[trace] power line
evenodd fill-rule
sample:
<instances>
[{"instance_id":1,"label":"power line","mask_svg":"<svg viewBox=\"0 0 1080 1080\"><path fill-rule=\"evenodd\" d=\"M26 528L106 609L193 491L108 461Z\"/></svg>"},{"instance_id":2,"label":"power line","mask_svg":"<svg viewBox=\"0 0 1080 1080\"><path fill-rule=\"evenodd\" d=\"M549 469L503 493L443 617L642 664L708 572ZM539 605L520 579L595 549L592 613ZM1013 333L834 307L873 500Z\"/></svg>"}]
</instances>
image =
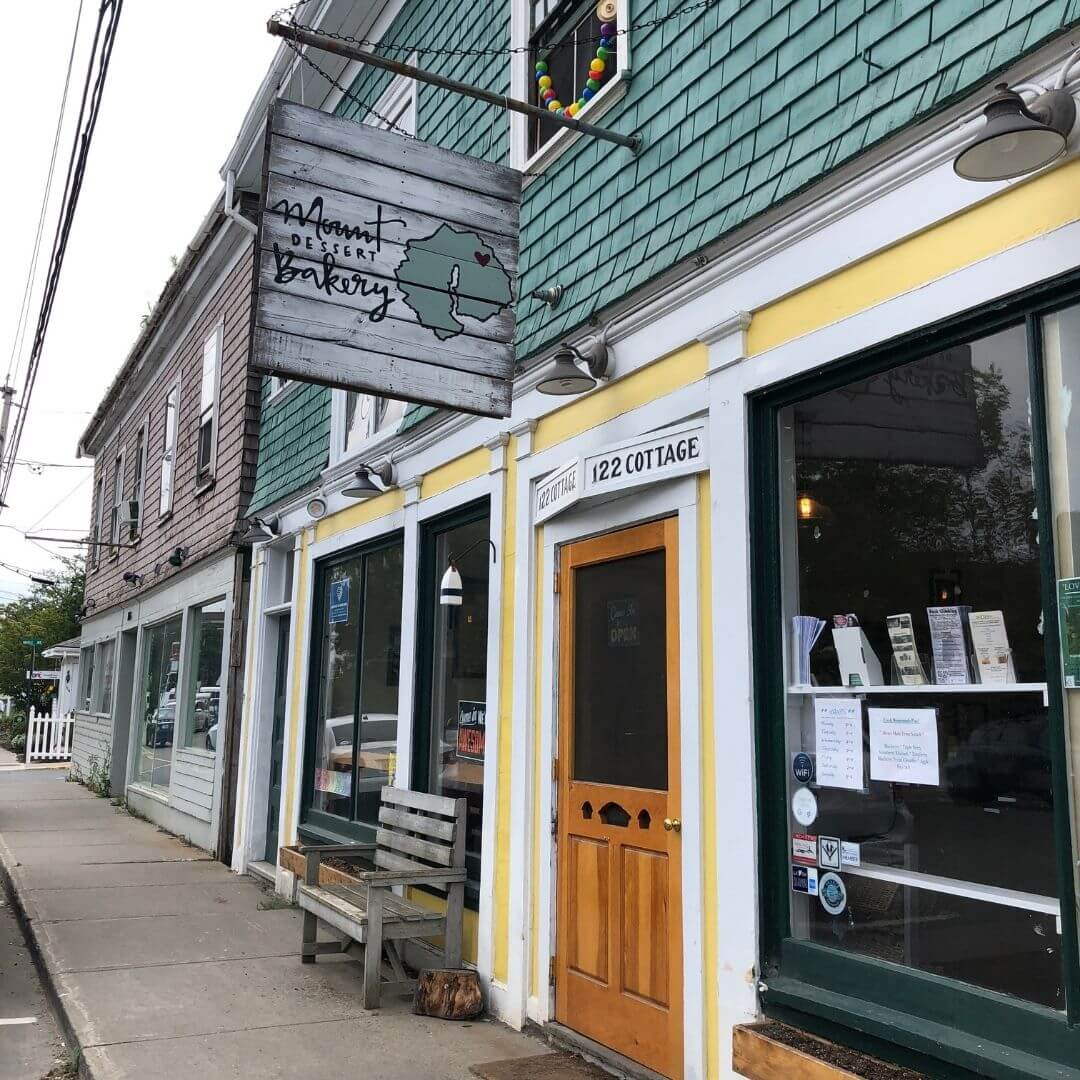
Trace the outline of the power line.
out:
<instances>
[{"instance_id":1,"label":"power line","mask_svg":"<svg viewBox=\"0 0 1080 1080\"><path fill-rule=\"evenodd\" d=\"M68 241L81 190L90 148L95 130L122 8L123 0L101 0L84 83L76 128L50 260L50 265L26 373L20 408L11 440L4 448L5 457L0 502L5 503L38 371L41 353L51 316Z\"/></svg>"},{"instance_id":2,"label":"power line","mask_svg":"<svg viewBox=\"0 0 1080 1080\"><path fill-rule=\"evenodd\" d=\"M44 225L51 194L56 161L68 96L83 7L83 0L79 0L74 30L70 47L59 110L41 206L34 241L30 263L12 345L5 382L10 383L17 365L17 358L21 353L39 256Z\"/></svg>"}]
</instances>

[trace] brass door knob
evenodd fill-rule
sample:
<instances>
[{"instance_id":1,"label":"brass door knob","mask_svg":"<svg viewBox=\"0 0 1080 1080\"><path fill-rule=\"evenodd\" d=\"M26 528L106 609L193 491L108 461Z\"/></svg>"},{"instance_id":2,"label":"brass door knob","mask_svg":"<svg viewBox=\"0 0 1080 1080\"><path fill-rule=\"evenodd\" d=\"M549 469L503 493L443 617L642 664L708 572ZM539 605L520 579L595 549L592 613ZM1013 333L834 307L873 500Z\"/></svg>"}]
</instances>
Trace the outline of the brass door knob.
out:
<instances>
[{"instance_id":1,"label":"brass door knob","mask_svg":"<svg viewBox=\"0 0 1080 1080\"><path fill-rule=\"evenodd\" d=\"M665 831L681 832L681 820L677 818L665 818L663 824Z\"/></svg>"}]
</instances>

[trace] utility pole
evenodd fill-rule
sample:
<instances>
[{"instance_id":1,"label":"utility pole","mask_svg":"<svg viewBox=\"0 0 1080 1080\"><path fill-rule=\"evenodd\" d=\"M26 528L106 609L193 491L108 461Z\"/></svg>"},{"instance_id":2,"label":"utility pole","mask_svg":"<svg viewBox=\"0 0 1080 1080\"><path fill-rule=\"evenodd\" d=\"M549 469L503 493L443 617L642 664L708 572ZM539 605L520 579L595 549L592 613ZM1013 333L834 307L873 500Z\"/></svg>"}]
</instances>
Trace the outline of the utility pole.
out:
<instances>
[{"instance_id":1,"label":"utility pole","mask_svg":"<svg viewBox=\"0 0 1080 1080\"><path fill-rule=\"evenodd\" d=\"M15 390L12 386L6 384L0 388L0 396L2 396L2 406L0 406L0 463L2 463L6 449L10 414L12 406L12 400ZM0 502L0 508L4 505Z\"/></svg>"}]
</instances>

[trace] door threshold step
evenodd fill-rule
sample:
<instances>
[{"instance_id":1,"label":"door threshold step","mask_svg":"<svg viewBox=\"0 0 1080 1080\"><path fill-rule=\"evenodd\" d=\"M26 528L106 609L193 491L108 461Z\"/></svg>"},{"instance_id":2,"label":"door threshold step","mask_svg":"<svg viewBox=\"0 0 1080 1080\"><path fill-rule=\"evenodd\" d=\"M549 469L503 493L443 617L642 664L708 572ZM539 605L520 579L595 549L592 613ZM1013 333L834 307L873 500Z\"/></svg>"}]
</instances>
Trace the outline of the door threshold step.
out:
<instances>
[{"instance_id":1,"label":"door threshold step","mask_svg":"<svg viewBox=\"0 0 1080 1080\"><path fill-rule=\"evenodd\" d=\"M541 1025L530 1023L526 1027L554 1048L573 1052L622 1080L666 1080L662 1075L559 1023L552 1021Z\"/></svg>"},{"instance_id":2,"label":"door threshold step","mask_svg":"<svg viewBox=\"0 0 1080 1080\"><path fill-rule=\"evenodd\" d=\"M247 863L247 873L251 876L258 878L272 885L276 885L276 867L267 861L255 861Z\"/></svg>"}]
</instances>

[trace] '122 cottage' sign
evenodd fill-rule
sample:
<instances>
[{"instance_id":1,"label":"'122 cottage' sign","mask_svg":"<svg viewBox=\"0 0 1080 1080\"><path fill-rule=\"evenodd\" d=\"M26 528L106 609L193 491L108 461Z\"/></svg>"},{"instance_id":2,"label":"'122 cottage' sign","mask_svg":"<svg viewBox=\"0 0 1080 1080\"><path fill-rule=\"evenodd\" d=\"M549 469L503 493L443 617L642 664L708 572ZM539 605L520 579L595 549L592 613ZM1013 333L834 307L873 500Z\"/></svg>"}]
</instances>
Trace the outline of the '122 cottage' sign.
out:
<instances>
[{"instance_id":1,"label":"'122 cottage' sign","mask_svg":"<svg viewBox=\"0 0 1080 1080\"><path fill-rule=\"evenodd\" d=\"M293 103L278 100L269 111L258 244L252 367L275 375L499 417L509 416L514 359L513 283L516 274L520 173Z\"/></svg>"}]
</instances>

